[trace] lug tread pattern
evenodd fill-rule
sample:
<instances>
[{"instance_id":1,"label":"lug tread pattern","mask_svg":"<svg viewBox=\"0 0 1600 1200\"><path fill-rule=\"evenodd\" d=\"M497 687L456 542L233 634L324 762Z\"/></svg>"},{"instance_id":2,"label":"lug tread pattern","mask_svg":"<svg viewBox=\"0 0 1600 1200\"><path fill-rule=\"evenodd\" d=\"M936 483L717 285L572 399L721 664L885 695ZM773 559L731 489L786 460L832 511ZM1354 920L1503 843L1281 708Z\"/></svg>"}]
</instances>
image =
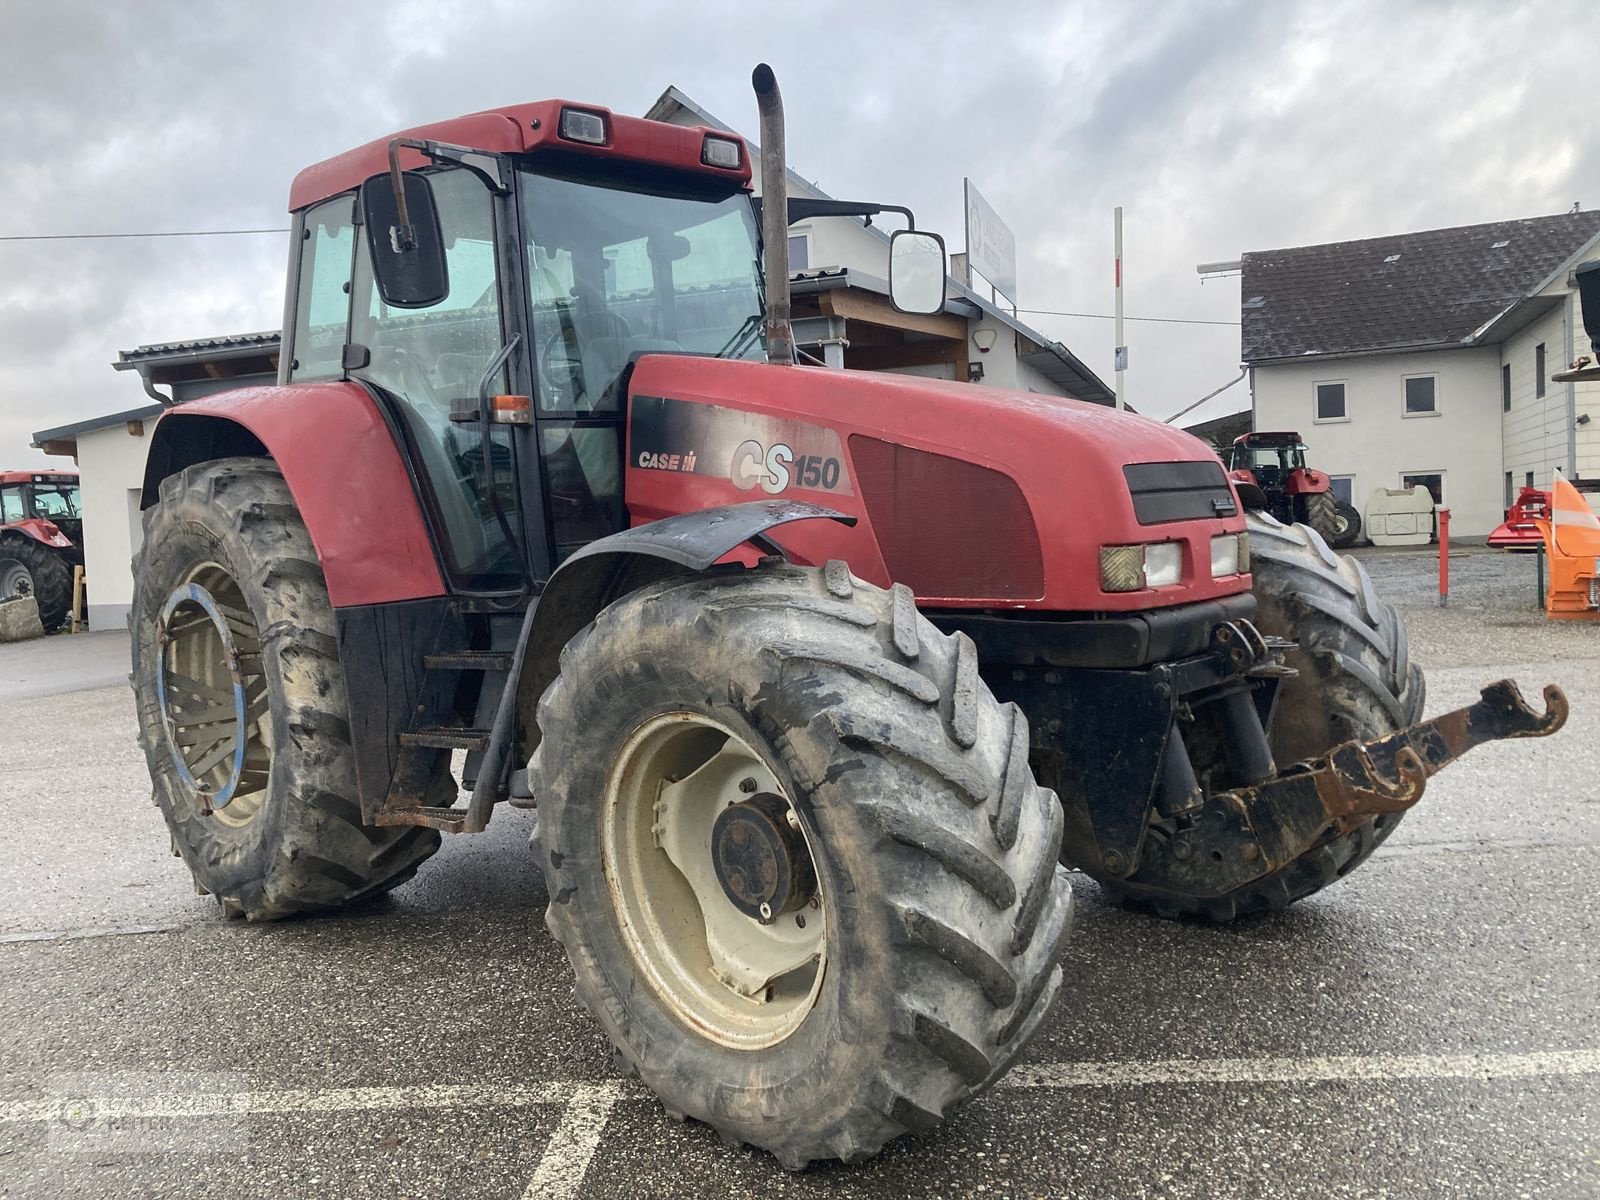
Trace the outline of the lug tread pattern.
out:
<instances>
[{"instance_id":1,"label":"lug tread pattern","mask_svg":"<svg viewBox=\"0 0 1600 1200\"><path fill-rule=\"evenodd\" d=\"M151 771L157 799L181 854L202 885L227 856L237 854L178 793L154 696L156 657L154 619L165 599L146 566L152 553L191 524L202 526L226 548L245 592L261 597L262 610L255 613L264 650L280 682L275 692L281 735L275 750L271 803L284 806L284 816L262 871L252 879L231 881L221 904L226 915L266 921L341 905L391 889L408 880L440 844L438 831L418 828L380 828L363 825L356 789L343 671L339 662L333 613L316 551L282 475L269 459L220 459L191 466L161 481L159 502L144 513L145 547L134 561L133 676L142 747Z\"/></svg>"},{"instance_id":2,"label":"lug tread pattern","mask_svg":"<svg viewBox=\"0 0 1600 1200\"><path fill-rule=\"evenodd\" d=\"M966 637L943 635L898 596L853 578L844 564L833 561L821 570L772 565L739 575L662 581L614 603L565 648L561 673L539 700L541 739L528 773L543 810L535 850L552 898L545 920L575 966L577 995L617 1043L623 1060L674 1109L709 1122L726 1135L768 1149L784 1165L829 1157L860 1162L900 1133L932 1129L957 1104L994 1084L1042 1023L1061 987L1059 955L1073 916L1068 875L1057 866L1063 821L1055 795L1037 784L1028 765L1027 723L1015 706L997 704L977 675L976 651ZM893 945L889 958L891 1026L873 1078L862 1082L853 1108L824 1128L806 1130L784 1122L738 1123L723 1106L698 1108L618 1032L628 1029L627 999L607 988L585 941L583 907L609 905L592 881L569 867L555 843L564 812L564 768L579 744L566 716L613 642L633 630L669 628L675 624L728 646L757 642L766 682L729 693L757 705L776 689L815 703L807 724L781 724L771 732L775 747L822 783L843 771L835 798L878 843L867 851L882 881L880 894L856 893L853 908L876 908ZM833 605L845 601L872 622L839 613ZM720 1079L717 1094L727 1096L732 1082Z\"/></svg>"}]
</instances>

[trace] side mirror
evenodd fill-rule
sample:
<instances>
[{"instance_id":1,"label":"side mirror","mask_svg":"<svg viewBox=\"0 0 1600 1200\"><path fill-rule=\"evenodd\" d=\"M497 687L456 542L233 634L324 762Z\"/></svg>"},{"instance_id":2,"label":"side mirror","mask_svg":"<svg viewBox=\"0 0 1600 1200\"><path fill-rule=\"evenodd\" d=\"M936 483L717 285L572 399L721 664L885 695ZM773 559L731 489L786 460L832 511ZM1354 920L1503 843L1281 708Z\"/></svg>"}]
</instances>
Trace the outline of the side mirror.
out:
<instances>
[{"instance_id":1,"label":"side mirror","mask_svg":"<svg viewBox=\"0 0 1600 1200\"><path fill-rule=\"evenodd\" d=\"M425 308L438 303L448 295L448 274L440 223L428 176L414 172L399 174L402 195L398 195L390 173L369 177L361 187L360 202L373 274L382 302L396 308Z\"/></svg>"},{"instance_id":2,"label":"side mirror","mask_svg":"<svg viewBox=\"0 0 1600 1200\"><path fill-rule=\"evenodd\" d=\"M900 230L892 233L890 245L890 296L893 306L899 311L910 314L933 314L942 311L946 296L945 245L940 235L916 230Z\"/></svg>"}]
</instances>

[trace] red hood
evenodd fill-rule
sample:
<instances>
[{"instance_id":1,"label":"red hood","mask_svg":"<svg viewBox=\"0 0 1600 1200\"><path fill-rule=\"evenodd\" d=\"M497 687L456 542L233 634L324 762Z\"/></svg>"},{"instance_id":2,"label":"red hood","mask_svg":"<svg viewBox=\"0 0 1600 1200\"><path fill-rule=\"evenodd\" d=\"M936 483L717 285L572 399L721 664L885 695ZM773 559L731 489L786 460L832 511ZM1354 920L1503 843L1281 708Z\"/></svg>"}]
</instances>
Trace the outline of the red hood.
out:
<instances>
[{"instance_id":1,"label":"red hood","mask_svg":"<svg viewBox=\"0 0 1600 1200\"><path fill-rule=\"evenodd\" d=\"M673 356L641 357L630 384L631 397L662 396L707 403L784 420L812 422L835 432L852 460L860 459L850 440L859 435L978 464L1009 477L1020 488L1036 528L1043 559L1044 592L1020 605L1061 611L1146 609L1248 591L1248 576L1210 580L1209 537L1245 528L1241 507L1230 516L1140 525L1123 466L1150 463L1197 463L1221 466L1212 448L1192 436L1146 418L1087 403L1024 392L883 373L828 370ZM1098 591L1100 545L1164 541L1187 542L1185 585L1151 592L1109 594ZM639 467L630 449L628 496L636 518L643 520L729 500L697 474L692 485ZM795 487L785 493L867 515L859 494L841 495ZM850 554L851 565L868 578L889 572L880 557L874 570L859 544ZM991 596L921 595L920 600L977 606ZM795 540L808 543L815 534L808 529ZM853 460L857 477L863 464Z\"/></svg>"}]
</instances>

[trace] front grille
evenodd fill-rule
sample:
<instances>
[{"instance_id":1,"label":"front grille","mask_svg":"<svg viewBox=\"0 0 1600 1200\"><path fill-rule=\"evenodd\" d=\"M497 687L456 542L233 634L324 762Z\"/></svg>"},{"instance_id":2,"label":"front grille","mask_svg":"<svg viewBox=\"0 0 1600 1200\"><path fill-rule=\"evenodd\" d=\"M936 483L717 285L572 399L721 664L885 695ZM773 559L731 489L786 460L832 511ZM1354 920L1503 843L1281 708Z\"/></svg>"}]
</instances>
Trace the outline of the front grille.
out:
<instances>
[{"instance_id":1,"label":"front grille","mask_svg":"<svg viewBox=\"0 0 1600 1200\"><path fill-rule=\"evenodd\" d=\"M1007 475L970 462L856 434L849 441L852 464L878 544L892 579L908 585L918 597L1011 600L1038 599L1045 592L1041 545L1028 503L1017 484Z\"/></svg>"},{"instance_id":2,"label":"front grille","mask_svg":"<svg viewBox=\"0 0 1600 1200\"><path fill-rule=\"evenodd\" d=\"M1189 462L1129 464L1123 468L1137 520L1142 526L1175 521L1236 516L1237 505L1220 462L1193 461Z\"/></svg>"}]
</instances>

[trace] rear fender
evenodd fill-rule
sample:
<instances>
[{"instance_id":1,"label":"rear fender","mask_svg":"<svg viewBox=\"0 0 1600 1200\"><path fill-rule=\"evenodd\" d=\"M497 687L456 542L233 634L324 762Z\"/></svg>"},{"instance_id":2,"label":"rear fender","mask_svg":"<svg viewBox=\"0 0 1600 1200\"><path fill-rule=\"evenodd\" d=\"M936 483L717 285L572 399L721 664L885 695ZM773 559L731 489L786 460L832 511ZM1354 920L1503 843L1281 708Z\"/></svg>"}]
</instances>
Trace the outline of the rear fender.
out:
<instances>
[{"instance_id":1,"label":"rear fender","mask_svg":"<svg viewBox=\"0 0 1600 1200\"><path fill-rule=\"evenodd\" d=\"M370 393L355 383L329 382L241 389L190 402L165 413L155 427L147 460L141 506L147 509L159 499L161 480L190 466L222 457L270 457L282 472L316 548L334 608L430 598L447 592L413 479L387 420Z\"/></svg>"},{"instance_id":2,"label":"rear fender","mask_svg":"<svg viewBox=\"0 0 1600 1200\"><path fill-rule=\"evenodd\" d=\"M1310 468L1301 468L1290 472L1286 484L1286 491L1291 496L1313 495L1328 492L1331 488L1331 480L1327 474Z\"/></svg>"},{"instance_id":3,"label":"rear fender","mask_svg":"<svg viewBox=\"0 0 1600 1200\"><path fill-rule=\"evenodd\" d=\"M28 539L59 550L72 548L74 544L53 522L42 518L32 518L7 525L0 529L0 536L13 535Z\"/></svg>"}]
</instances>

